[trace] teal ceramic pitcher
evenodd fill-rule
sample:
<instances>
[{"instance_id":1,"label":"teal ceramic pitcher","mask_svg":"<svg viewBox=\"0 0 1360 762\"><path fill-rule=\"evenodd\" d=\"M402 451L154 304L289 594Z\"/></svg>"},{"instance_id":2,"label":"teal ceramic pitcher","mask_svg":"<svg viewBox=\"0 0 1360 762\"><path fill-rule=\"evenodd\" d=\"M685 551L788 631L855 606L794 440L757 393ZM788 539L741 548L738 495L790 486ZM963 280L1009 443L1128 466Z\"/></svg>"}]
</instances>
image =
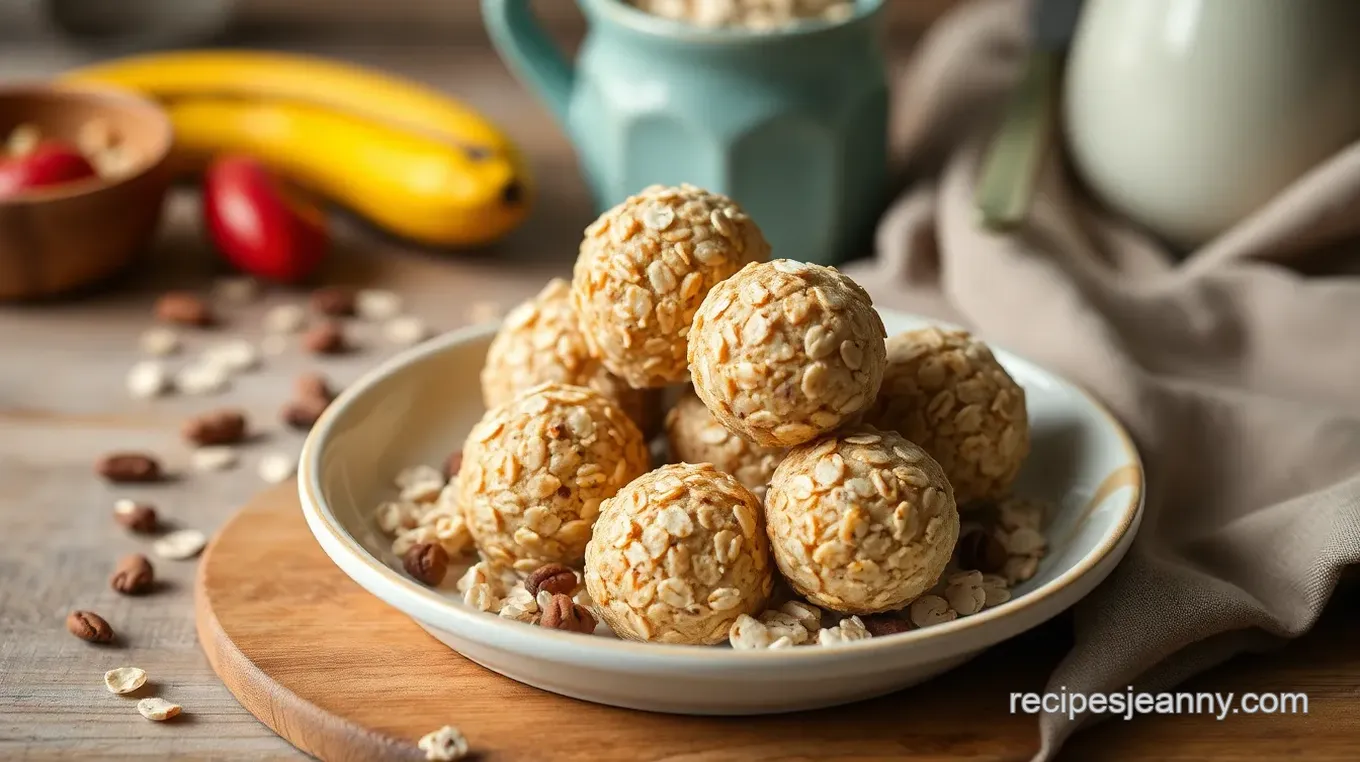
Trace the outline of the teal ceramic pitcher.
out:
<instances>
[{"instance_id":1,"label":"teal ceramic pitcher","mask_svg":"<svg viewBox=\"0 0 1360 762\"><path fill-rule=\"evenodd\" d=\"M533 17L528 0L483 0L484 17L494 44L517 76L540 96L571 137L599 208L604 210L649 185L689 183L731 196L759 223L777 257L832 264L863 251L884 198L886 175L887 82L879 20L883 0L858 0L854 14L842 22L810 22L775 31L699 28L645 13L619 0L577 0L591 27L574 66L565 59Z\"/></svg>"}]
</instances>

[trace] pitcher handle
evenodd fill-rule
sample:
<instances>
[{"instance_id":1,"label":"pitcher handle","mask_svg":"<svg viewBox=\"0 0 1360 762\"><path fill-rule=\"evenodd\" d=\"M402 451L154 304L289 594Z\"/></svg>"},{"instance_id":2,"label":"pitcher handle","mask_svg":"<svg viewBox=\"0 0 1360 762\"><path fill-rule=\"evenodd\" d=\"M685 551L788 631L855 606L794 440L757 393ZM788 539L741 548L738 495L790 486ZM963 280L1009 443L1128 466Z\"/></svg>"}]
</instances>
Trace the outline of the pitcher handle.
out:
<instances>
[{"instance_id":1,"label":"pitcher handle","mask_svg":"<svg viewBox=\"0 0 1360 762\"><path fill-rule=\"evenodd\" d=\"M494 46L520 80L534 90L564 128L567 124L567 111L575 76L575 70L533 15L529 0L482 0L484 21Z\"/></svg>"}]
</instances>

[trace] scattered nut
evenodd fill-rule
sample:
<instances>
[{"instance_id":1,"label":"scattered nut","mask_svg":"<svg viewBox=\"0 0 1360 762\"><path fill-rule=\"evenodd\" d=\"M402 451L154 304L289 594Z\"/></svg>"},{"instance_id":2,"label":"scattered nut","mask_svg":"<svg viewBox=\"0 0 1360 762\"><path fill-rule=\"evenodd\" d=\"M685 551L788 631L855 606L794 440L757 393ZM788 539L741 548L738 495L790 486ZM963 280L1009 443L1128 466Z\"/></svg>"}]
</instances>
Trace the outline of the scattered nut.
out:
<instances>
[{"instance_id":1,"label":"scattered nut","mask_svg":"<svg viewBox=\"0 0 1360 762\"><path fill-rule=\"evenodd\" d=\"M158 523L156 511L151 505L127 499L120 499L115 502L113 512L115 521L124 527L136 533L147 534L155 532L158 527Z\"/></svg>"},{"instance_id":2,"label":"scattered nut","mask_svg":"<svg viewBox=\"0 0 1360 762\"><path fill-rule=\"evenodd\" d=\"M955 553L959 566L966 570L976 570L986 573L1000 572L1009 556L1005 547L991 530L978 524L970 524L961 530Z\"/></svg>"},{"instance_id":3,"label":"scattered nut","mask_svg":"<svg viewBox=\"0 0 1360 762\"><path fill-rule=\"evenodd\" d=\"M143 554L132 554L121 559L110 579L110 585L114 591L127 595L139 595L151 590L154 583L154 570L148 559Z\"/></svg>"},{"instance_id":4,"label":"scattered nut","mask_svg":"<svg viewBox=\"0 0 1360 762\"><path fill-rule=\"evenodd\" d=\"M312 327L303 335L302 342L304 347L309 351L316 354L337 354L345 351L348 347L343 327L337 322L328 320L317 324Z\"/></svg>"},{"instance_id":5,"label":"scattered nut","mask_svg":"<svg viewBox=\"0 0 1360 762\"><path fill-rule=\"evenodd\" d=\"M96 472L107 481L114 483L142 483L159 481L163 476L159 462L152 456L141 453L113 453L103 457L96 463Z\"/></svg>"},{"instance_id":6,"label":"scattered nut","mask_svg":"<svg viewBox=\"0 0 1360 762\"><path fill-rule=\"evenodd\" d=\"M295 457L284 453L277 452L267 454L261 458L257 468L257 472L261 479L270 484L279 484L291 478L296 471L297 461Z\"/></svg>"},{"instance_id":7,"label":"scattered nut","mask_svg":"<svg viewBox=\"0 0 1360 762\"><path fill-rule=\"evenodd\" d=\"M909 622L896 616L885 614L862 617L862 621L865 628L873 637L882 637L912 630Z\"/></svg>"},{"instance_id":8,"label":"scattered nut","mask_svg":"<svg viewBox=\"0 0 1360 762\"><path fill-rule=\"evenodd\" d=\"M467 755L469 747L464 735L455 727L447 725L426 735L419 740L418 748L425 752L425 759L436 762L450 762L461 759Z\"/></svg>"},{"instance_id":9,"label":"scattered nut","mask_svg":"<svg viewBox=\"0 0 1360 762\"><path fill-rule=\"evenodd\" d=\"M107 622L101 617L93 612L78 610L70 613L66 621L67 630L77 637L85 641L95 643L110 643L114 638L114 632Z\"/></svg>"},{"instance_id":10,"label":"scattered nut","mask_svg":"<svg viewBox=\"0 0 1360 762\"><path fill-rule=\"evenodd\" d=\"M319 397L306 397L292 400L285 405L281 411L281 419L291 427L301 431L309 431L329 405L329 401Z\"/></svg>"},{"instance_id":11,"label":"scattered nut","mask_svg":"<svg viewBox=\"0 0 1360 762\"><path fill-rule=\"evenodd\" d=\"M144 685L147 679L147 674L144 670L134 667L121 667L105 672L104 681L109 692L119 695L127 694L136 691Z\"/></svg>"},{"instance_id":12,"label":"scattered nut","mask_svg":"<svg viewBox=\"0 0 1360 762\"><path fill-rule=\"evenodd\" d=\"M181 706L157 697L140 699L137 705L137 709L142 716L152 721L165 721L177 716L183 711Z\"/></svg>"},{"instance_id":13,"label":"scattered nut","mask_svg":"<svg viewBox=\"0 0 1360 762\"><path fill-rule=\"evenodd\" d=\"M449 562L449 555L442 546L436 543L419 543L411 548L405 555L403 560L405 569L412 577L426 585L433 587L439 585L446 575Z\"/></svg>"},{"instance_id":14,"label":"scattered nut","mask_svg":"<svg viewBox=\"0 0 1360 762\"><path fill-rule=\"evenodd\" d=\"M185 560L198 555L206 545L207 539L202 532L191 529L185 529L171 532L153 542L153 551L159 557L171 560Z\"/></svg>"},{"instance_id":15,"label":"scattered nut","mask_svg":"<svg viewBox=\"0 0 1360 762\"><path fill-rule=\"evenodd\" d=\"M228 470L235 467L238 462L238 454L235 447L227 445L218 445L198 448L191 454L191 460L195 470L207 472Z\"/></svg>"},{"instance_id":16,"label":"scattered nut","mask_svg":"<svg viewBox=\"0 0 1360 762\"><path fill-rule=\"evenodd\" d=\"M524 588L532 595L538 595L541 590L545 590L552 594L570 595L579 585L577 574L570 568L560 563L550 563L540 567L529 574L524 583Z\"/></svg>"},{"instance_id":17,"label":"scattered nut","mask_svg":"<svg viewBox=\"0 0 1360 762\"><path fill-rule=\"evenodd\" d=\"M330 401L334 399L335 395L327 380L321 373L309 372L298 376L294 383L294 392L299 399L315 398Z\"/></svg>"},{"instance_id":18,"label":"scattered nut","mask_svg":"<svg viewBox=\"0 0 1360 762\"><path fill-rule=\"evenodd\" d=\"M168 292L160 297L155 304L155 312L157 319L163 322L188 326L204 327L214 325L216 319L208 303L197 295L187 292Z\"/></svg>"},{"instance_id":19,"label":"scattered nut","mask_svg":"<svg viewBox=\"0 0 1360 762\"><path fill-rule=\"evenodd\" d=\"M355 314L357 300L355 291L351 288L342 286L331 286L317 289L312 293L310 301L312 310L318 314L333 317L349 317Z\"/></svg>"},{"instance_id":20,"label":"scattered nut","mask_svg":"<svg viewBox=\"0 0 1360 762\"><path fill-rule=\"evenodd\" d=\"M589 610L575 603L569 596L562 594L554 594L539 618L539 625L548 628L590 634L594 632L596 625L596 620Z\"/></svg>"},{"instance_id":21,"label":"scattered nut","mask_svg":"<svg viewBox=\"0 0 1360 762\"><path fill-rule=\"evenodd\" d=\"M200 446L238 444L245 438L247 423L245 411L234 408L225 408L206 413L186 421L182 428L183 437L193 444Z\"/></svg>"},{"instance_id":22,"label":"scattered nut","mask_svg":"<svg viewBox=\"0 0 1360 762\"><path fill-rule=\"evenodd\" d=\"M178 333L169 328L163 327L154 327L145 331L140 337L139 346L144 353L157 357L169 356L178 352L181 346L181 341Z\"/></svg>"}]
</instances>

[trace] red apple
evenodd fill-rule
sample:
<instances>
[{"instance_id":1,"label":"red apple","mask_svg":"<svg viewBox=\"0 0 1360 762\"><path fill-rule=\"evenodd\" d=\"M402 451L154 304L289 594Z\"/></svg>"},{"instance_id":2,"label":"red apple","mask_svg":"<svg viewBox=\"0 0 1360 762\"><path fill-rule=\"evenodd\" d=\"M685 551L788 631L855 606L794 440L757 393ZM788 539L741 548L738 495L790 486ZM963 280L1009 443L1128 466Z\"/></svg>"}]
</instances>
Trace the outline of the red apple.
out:
<instances>
[{"instance_id":1,"label":"red apple","mask_svg":"<svg viewBox=\"0 0 1360 762\"><path fill-rule=\"evenodd\" d=\"M0 199L10 198L29 190L57 185L96 176L96 171L87 159L75 148L59 141L48 141L41 144L28 154L0 160Z\"/></svg>"},{"instance_id":2,"label":"red apple","mask_svg":"<svg viewBox=\"0 0 1360 762\"><path fill-rule=\"evenodd\" d=\"M264 279L288 283L300 281L312 273L321 262L329 247L329 235L323 211L259 162L249 157L225 157L215 161L207 170L203 184L204 215L210 238L225 258L242 271Z\"/></svg>"}]
</instances>

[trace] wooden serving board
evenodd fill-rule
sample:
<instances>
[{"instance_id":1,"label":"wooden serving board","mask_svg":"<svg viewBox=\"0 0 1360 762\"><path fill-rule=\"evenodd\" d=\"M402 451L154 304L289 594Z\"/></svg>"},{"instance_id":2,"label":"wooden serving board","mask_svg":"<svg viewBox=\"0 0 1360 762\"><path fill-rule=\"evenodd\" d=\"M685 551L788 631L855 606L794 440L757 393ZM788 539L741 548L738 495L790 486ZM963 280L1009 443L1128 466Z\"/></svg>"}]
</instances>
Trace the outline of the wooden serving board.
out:
<instances>
[{"instance_id":1,"label":"wooden serving board","mask_svg":"<svg viewBox=\"0 0 1360 762\"><path fill-rule=\"evenodd\" d=\"M1041 691L1047 676L1071 642L1066 621L1059 619L998 647L941 678L894 695L834 709L773 716L708 718L664 715L606 707L542 692L488 671L445 647L399 612L362 590L328 560L307 530L291 483L258 496L223 527L201 560L195 591L198 637L214 669L246 709L301 750L328 761L422 760L415 741L445 723L461 728L480 760L524 760L528 762L858 760L1024 760L1037 750L1037 718L1009 713L1010 692ZM1194 682L1184 690L1303 690L1311 695L1309 716L1256 716L1219 722L1209 717L1153 717L1106 722L1073 738L1063 757L1070 759L1265 759L1302 754L1310 759L1354 759L1360 748L1360 717L1355 682L1342 676L1359 674L1360 618L1353 589L1341 591L1324 626L1284 653L1241 659Z\"/></svg>"}]
</instances>

